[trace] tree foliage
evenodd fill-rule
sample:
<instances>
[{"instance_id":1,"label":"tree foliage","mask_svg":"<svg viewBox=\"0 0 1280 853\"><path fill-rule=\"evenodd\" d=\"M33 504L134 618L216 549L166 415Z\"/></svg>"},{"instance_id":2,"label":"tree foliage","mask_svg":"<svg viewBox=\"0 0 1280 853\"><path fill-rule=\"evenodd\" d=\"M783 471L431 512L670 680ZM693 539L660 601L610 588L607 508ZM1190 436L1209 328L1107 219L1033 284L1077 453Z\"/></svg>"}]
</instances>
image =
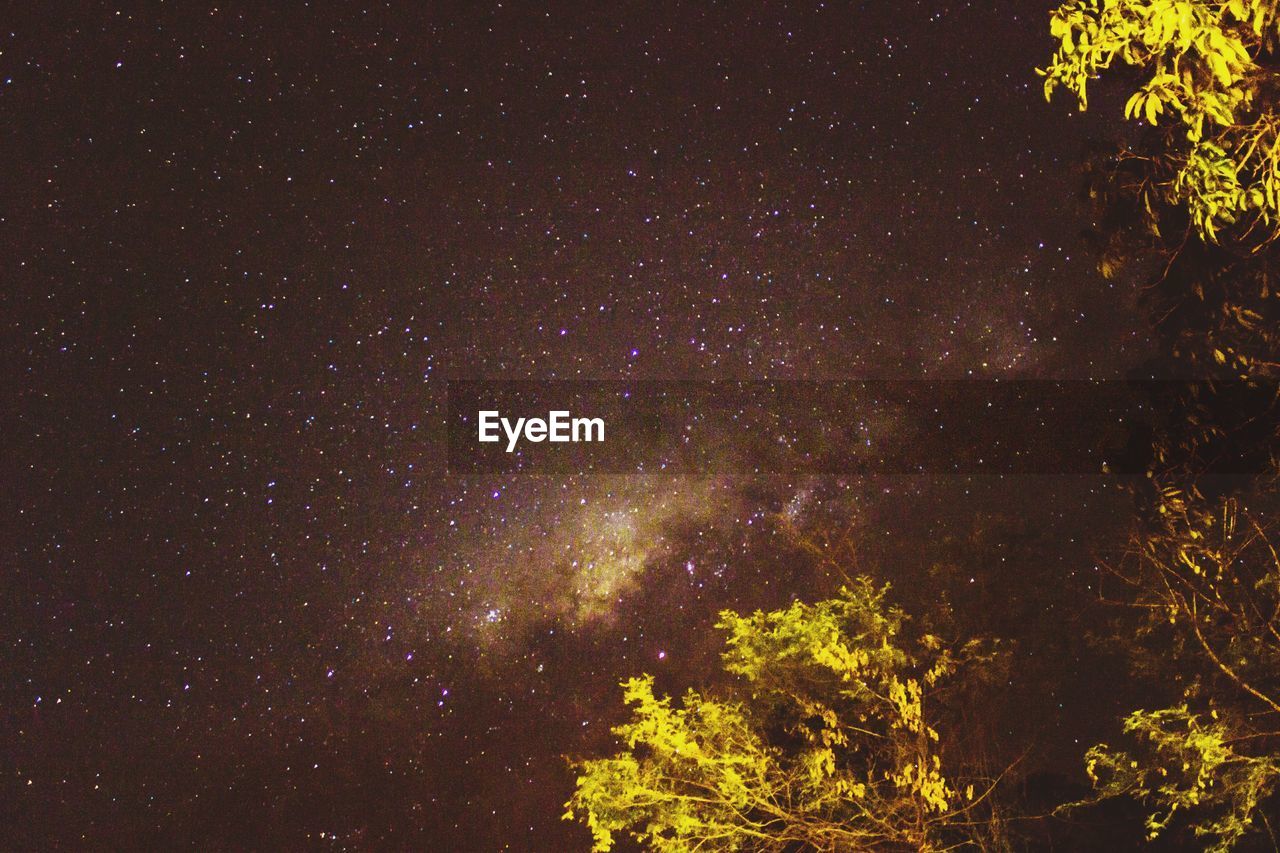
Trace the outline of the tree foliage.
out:
<instances>
[{"instance_id":1,"label":"tree foliage","mask_svg":"<svg viewBox=\"0 0 1280 853\"><path fill-rule=\"evenodd\" d=\"M1238 728L1239 720L1222 719L1215 709L1204 715L1193 714L1185 704L1155 711L1136 710L1126 717L1123 730L1137 742L1131 752L1101 744L1090 748L1086 755L1086 771L1102 797L1135 796L1155 808L1146 818L1147 839L1154 840L1182 815L1190 816L1192 834L1204 840L1207 850L1226 852L1253 829L1261 802L1273 792L1280 768L1272 754L1253 755L1238 748L1251 737Z\"/></svg>"},{"instance_id":2,"label":"tree foliage","mask_svg":"<svg viewBox=\"0 0 1280 853\"><path fill-rule=\"evenodd\" d=\"M1087 770L1101 797L1134 796L1151 806L1146 827L1153 838L1176 824L1184 825L1216 851L1229 849L1266 817L1261 808L1280 780L1280 557L1276 551L1275 492L1269 489L1249 501L1233 497L1214 501L1169 490L1159 509L1160 523L1135 541L1135 551L1117 572L1137 593L1133 602L1149 614L1140 636L1157 648L1176 674L1183 694L1177 705L1153 711L1135 710L1123 722L1129 745L1117 749L1101 743L1087 752Z\"/></svg>"},{"instance_id":3,"label":"tree foliage","mask_svg":"<svg viewBox=\"0 0 1280 853\"><path fill-rule=\"evenodd\" d=\"M1104 75L1132 81L1124 114L1146 126L1115 153L1095 159L1089 189L1103 241L1102 274L1114 275L1121 260L1154 248L1159 272L1144 289L1162 348L1156 374L1202 380L1172 385L1152 406L1167 417L1152 429L1145 512L1138 519L1128 555L1113 570L1123 583L1117 599L1142 614L1131 644L1134 659L1173 694L1167 708L1133 710L1124 720L1124 744L1094 746L1085 759L1099 799L1130 795L1146 805L1148 836L1187 831L1214 849L1227 850L1264 822L1280 773L1280 562L1276 554L1276 476L1280 434L1275 382L1280 366L1280 298L1275 287L1276 239L1280 234L1280 56L1280 4L1273 0L1070 0L1053 12L1050 27L1058 46L1043 74L1046 97L1065 87L1085 109L1091 84ZM1255 478L1220 479L1223 472L1253 473Z\"/></svg>"},{"instance_id":4,"label":"tree foliage","mask_svg":"<svg viewBox=\"0 0 1280 853\"><path fill-rule=\"evenodd\" d=\"M1280 31L1276 0L1073 0L1060 6L1051 17L1051 32L1059 44L1050 64L1042 72L1048 97L1060 86L1074 93L1082 110L1088 105L1088 84L1120 62L1138 71L1140 84L1127 100L1124 113L1163 130L1160 164L1140 191L1146 208L1168 201L1185 207L1202 236L1213 243L1227 230L1238 240L1252 235L1261 245L1280 235L1280 113L1276 109L1275 49Z\"/></svg>"},{"instance_id":5,"label":"tree foliage","mask_svg":"<svg viewBox=\"0 0 1280 853\"><path fill-rule=\"evenodd\" d=\"M1133 237L1139 234L1160 260L1160 273L1144 290L1157 331L1174 368L1200 377L1274 380L1280 372L1280 301L1272 246L1280 232L1280 44L1278 0L1070 0L1053 11L1049 28L1058 46L1042 74L1047 97L1062 88L1074 94L1083 110L1095 80L1109 76L1128 81L1125 114L1148 130L1131 134L1119 150L1092 159L1090 185L1102 246L1101 270L1108 278L1139 253Z\"/></svg>"},{"instance_id":6,"label":"tree foliage","mask_svg":"<svg viewBox=\"0 0 1280 853\"><path fill-rule=\"evenodd\" d=\"M958 778L946 768L934 700L959 671L991 659L976 641L951 650L935 635L910 636L903 613L885 602L886 590L858 577L831 600L745 615L724 611L717 626L726 634L723 668L733 677L729 688L709 696L690 689L679 701L655 694L652 676L634 677L622 685L632 717L614 730L625 748L613 756L577 763L577 786L564 817L586 822L598 851L610 850L621 832L657 850L805 849L856 850L894 848L939 849L948 835L965 831L991 788L975 778Z\"/></svg>"}]
</instances>

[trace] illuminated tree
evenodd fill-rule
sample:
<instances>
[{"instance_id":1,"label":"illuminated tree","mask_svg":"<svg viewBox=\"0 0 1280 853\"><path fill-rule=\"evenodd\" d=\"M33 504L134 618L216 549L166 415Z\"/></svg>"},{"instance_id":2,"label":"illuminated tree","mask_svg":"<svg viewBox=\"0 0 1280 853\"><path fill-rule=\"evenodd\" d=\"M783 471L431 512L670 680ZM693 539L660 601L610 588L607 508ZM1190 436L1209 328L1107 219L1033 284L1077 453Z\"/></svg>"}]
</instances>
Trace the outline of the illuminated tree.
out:
<instances>
[{"instance_id":1,"label":"illuminated tree","mask_svg":"<svg viewBox=\"0 0 1280 853\"><path fill-rule=\"evenodd\" d=\"M1082 109L1086 108L1088 83L1119 62L1137 69L1142 83L1126 102L1125 113L1164 130L1161 157L1169 167L1167 180L1152 180L1140 189L1147 207L1170 200L1186 207L1201 234L1213 241L1228 227L1237 238L1255 232L1260 241L1270 241L1280 234L1280 116L1275 99L1277 84L1275 48L1280 30L1276 0L1074 0L1059 7L1052 16L1051 31L1060 44L1049 66L1042 70L1047 97L1060 85L1075 93Z\"/></svg>"},{"instance_id":2,"label":"illuminated tree","mask_svg":"<svg viewBox=\"0 0 1280 853\"><path fill-rule=\"evenodd\" d=\"M1276 492L1268 489L1255 498L1208 501L1167 488L1159 508L1160 524L1135 541L1135 549L1116 571L1137 594L1133 602L1149 614L1140 636L1163 660L1160 671L1176 679L1183 695L1175 705L1155 711L1136 710L1125 719L1128 747L1094 746L1085 763L1101 797L1134 796L1151 807L1146 827L1151 838L1180 823L1215 850L1225 850L1267 821L1266 806L1280 779L1280 564Z\"/></svg>"},{"instance_id":3,"label":"illuminated tree","mask_svg":"<svg viewBox=\"0 0 1280 853\"><path fill-rule=\"evenodd\" d=\"M1083 110L1092 81L1129 67L1125 115L1147 127L1114 153L1094 159L1089 189L1103 246L1102 273L1114 276L1121 262L1153 253L1158 271L1144 289L1163 348L1161 374L1211 380L1174 386L1152 406L1168 416L1154 428L1146 480L1149 500L1126 559L1114 569L1124 583L1119 599L1144 615L1130 651L1155 682L1172 686L1167 707L1133 711L1124 721L1125 743L1090 748L1085 762L1099 799L1132 796L1148 806L1147 834L1186 831L1214 849L1227 850L1266 821L1280 774L1280 561L1275 550L1277 497L1274 479L1280 435L1274 380L1280 370L1280 295L1275 287L1280 205L1280 4L1275 0L1070 0L1051 14L1051 32L1059 45L1043 74L1047 97L1061 86L1075 94ZM1259 479L1224 481L1211 476L1225 471L1254 472Z\"/></svg>"},{"instance_id":4,"label":"illuminated tree","mask_svg":"<svg viewBox=\"0 0 1280 853\"><path fill-rule=\"evenodd\" d=\"M725 670L734 677L730 688L710 696L690 690L679 701L655 695L652 676L633 678L622 686L632 717L614 730L625 746L614 756L577 763L577 787L564 818L583 820L592 833L596 851L609 851L622 832L657 850L907 849L941 849L950 837L970 832L991 788L975 794L976 779L957 780L945 771L934 700L960 668L991 660L976 641L953 651L931 634L908 639L904 614L884 602L885 591L858 577L831 600L746 615L723 611L718 627L726 633Z\"/></svg>"},{"instance_id":5,"label":"illuminated tree","mask_svg":"<svg viewBox=\"0 0 1280 853\"><path fill-rule=\"evenodd\" d=\"M1280 366L1280 302L1272 245L1280 231L1280 21L1276 0L1073 0L1060 6L1051 16L1051 31L1059 45L1043 74L1047 97L1061 86L1075 94L1082 109L1087 107L1089 84L1124 65L1137 75L1137 85L1130 90L1124 114L1149 127L1113 154L1095 159L1090 194L1096 203L1103 245L1102 272L1112 276L1134 249L1133 233L1144 234L1161 258L1161 274L1147 288L1157 328L1175 359L1203 376L1246 378L1262 375L1274 378Z\"/></svg>"}]
</instances>

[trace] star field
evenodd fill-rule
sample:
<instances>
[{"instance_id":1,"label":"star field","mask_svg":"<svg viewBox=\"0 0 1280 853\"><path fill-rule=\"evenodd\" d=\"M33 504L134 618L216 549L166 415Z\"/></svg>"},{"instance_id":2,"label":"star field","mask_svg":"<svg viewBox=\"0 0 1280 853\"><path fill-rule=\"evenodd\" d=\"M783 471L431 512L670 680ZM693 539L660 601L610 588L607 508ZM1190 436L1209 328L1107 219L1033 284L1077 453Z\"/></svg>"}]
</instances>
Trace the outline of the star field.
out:
<instances>
[{"instance_id":1,"label":"star field","mask_svg":"<svg viewBox=\"0 0 1280 853\"><path fill-rule=\"evenodd\" d=\"M12 10L0 28L0 130L7 166L0 220L4 266L3 569L1 769L7 846L381 847L581 849L586 837L558 820L569 781L561 756L607 744L618 679L647 667L674 686L704 678L715 663L714 613L722 607L762 607L831 589L840 567L806 554L791 534L846 525L859 563L904 582L942 572L996 601L947 544L963 540L984 571L1057 572L1086 587L1095 571L1083 539L1113 517L1116 490L1090 478L823 478L738 470L707 477L462 475L445 470L443 383L454 378L573 379L1123 377L1149 350L1132 298L1098 277L1080 242L1073 167L1101 120L1044 104L1033 68L1047 51L1047 4L945 2L867 4L412 4L276 7L167 4L145 11L89 2L63 12ZM978 517L1021 530L1013 547L967 535ZM1052 601L1025 604L1053 625Z\"/></svg>"}]
</instances>

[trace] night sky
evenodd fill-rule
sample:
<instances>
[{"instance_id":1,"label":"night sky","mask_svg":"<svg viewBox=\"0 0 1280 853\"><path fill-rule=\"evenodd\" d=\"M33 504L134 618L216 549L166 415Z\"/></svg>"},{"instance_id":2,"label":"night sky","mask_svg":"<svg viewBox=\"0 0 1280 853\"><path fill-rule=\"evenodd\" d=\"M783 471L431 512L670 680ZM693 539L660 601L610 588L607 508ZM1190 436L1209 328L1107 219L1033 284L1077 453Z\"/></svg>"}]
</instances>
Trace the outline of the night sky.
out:
<instances>
[{"instance_id":1,"label":"night sky","mask_svg":"<svg viewBox=\"0 0 1280 853\"><path fill-rule=\"evenodd\" d=\"M1050 54L1046 3L996 2L288 5L164 3L146 11L91 4L9 10L0 26L0 137L3 141L0 466L0 838L5 846L586 849L587 833L558 819L572 782L564 757L609 747L621 678L651 670L667 690L701 682L715 666L717 609L774 605L829 592L838 571L789 545L779 526L847 528L853 568L893 581L907 601L934 602L954 585L1004 635L1067 637L1056 602L1092 584L1094 548L1123 517L1126 497L1099 477L824 477L734 467L700 476L565 474L462 475L445 469L446 379L820 379L1117 378L1141 364L1151 348L1132 286L1102 279L1084 245L1079 163L1088 140L1115 132L1100 116L1045 102L1033 69ZM1082 652L1025 642L1019 667L1039 710L1010 741L1074 745ZM1033 750L1044 773L1079 774L1079 751Z\"/></svg>"}]
</instances>

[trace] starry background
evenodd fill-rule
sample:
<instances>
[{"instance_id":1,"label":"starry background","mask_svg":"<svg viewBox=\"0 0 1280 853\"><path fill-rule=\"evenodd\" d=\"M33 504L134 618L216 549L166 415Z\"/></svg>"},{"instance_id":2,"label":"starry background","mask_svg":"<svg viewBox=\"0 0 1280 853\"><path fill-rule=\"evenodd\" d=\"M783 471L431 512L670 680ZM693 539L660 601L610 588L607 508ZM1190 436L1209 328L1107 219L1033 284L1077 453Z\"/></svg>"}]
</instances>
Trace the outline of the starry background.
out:
<instances>
[{"instance_id":1,"label":"starry background","mask_svg":"<svg viewBox=\"0 0 1280 853\"><path fill-rule=\"evenodd\" d=\"M447 378L571 379L1119 377L1141 362L1150 347L1130 291L1099 278L1082 246L1077 166L1085 141L1114 129L1044 99L1032 68L1048 54L1047 2L930 3L198 4L10 9L0 29L2 356L0 567L0 832L11 846L285 846L580 849L587 835L557 820L571 781L562 756L608 747L620 677L653 670L670 690L703 680L714 667L716 609L764 606L828 591L840 567L804 556L783 529L841 530L849 561L929 605L960 591L990 629L1028 638L1022 662L1039 732L1068 744L1081 715L1064 695L1085 676L1079 650L1051 648L1072 616L1056 603L1090 584L1091 551L1124 504L1117 490L1091 477L807 477L741 469L701 477L450 474L442 442ZM1079 760L1044 746L1033 753L1045 773Z\"/></svg>"}]
</instances>

